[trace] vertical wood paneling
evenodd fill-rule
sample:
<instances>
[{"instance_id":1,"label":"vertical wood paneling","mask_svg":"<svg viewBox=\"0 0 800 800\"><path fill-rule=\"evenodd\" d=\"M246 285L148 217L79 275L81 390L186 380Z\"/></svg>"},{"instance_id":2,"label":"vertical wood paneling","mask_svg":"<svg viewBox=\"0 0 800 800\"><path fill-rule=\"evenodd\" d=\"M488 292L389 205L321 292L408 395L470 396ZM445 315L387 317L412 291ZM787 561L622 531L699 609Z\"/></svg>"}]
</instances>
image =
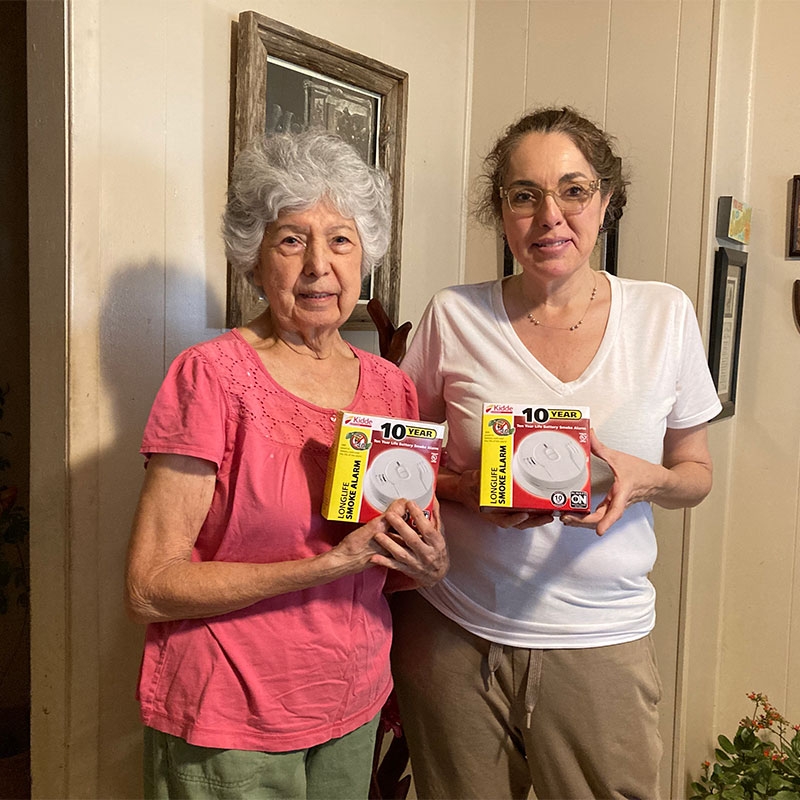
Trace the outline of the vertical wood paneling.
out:
<instances>
[{"instance_id":1,"label":"vertical wood paneling","mask_svg":"<svg viewBox=\"0 0 800 800\"><path fill-rule=\"evenodd\" d=\"M103 578L99 567L104 561L98 526L101 487L99 458L101 451L99 304L103 286L102 249L99 233L101 190L99 169L100 131L94 121L99 118L99 6L94 0L71 6L71 31L81 31L80 46L72 50L72 71L70 108L72 153L70 168L70 237L67 267L69 276L69 376L68 425L70 482L69 505L69 635L67 653L69 667L68 692L70 699L68 715L69 733L68 796L87 797L97 790L100 718L103 712L100 694L101 654L97 639Z\"/></svg>"},{"instance_id":2,"label":"vertical wood paneling","mask_svg":"<svg viewBox=\"0 0 800 800\"><path fill-rule=\"evenodd\" d=\"M472 115L470 120L468 197L475 198L476 178L481 172L483 160L504 128L513 122L525 108L525 73L528 11L526 3L515 0L478 0L475 4L475 40L472 58ZM465 282L470 283L493 279L501 275L502 257L497 234L470 219L467 226L466 239L466 267Z\"/></svg>"},{"instance_id":3,"label":"vertical wood paneling","mask_svg":"<svg viewBox=\"0 0 800 800\"><path fill-rule=\"evenodd\" d=\"M733 444L729 424L712 423L709 427L709 445L714 461L714 483L711 493L700 506L689 513L690 524L684 534L684 563L676 725L675 729L676 745L673 754L673 796L685 796L691 781L699 775L700 761L711 756L716 742L715 722L719 652L724 602L724 555L729 519L730 475L728 470ZM706 110L702 111L700 92L704 87L702 43L695 34L705 28L702 5L683 2L678 71L680 95L695 99L696 107L685 108L680 101L676 109L676 142L682 142L687 156L696 150L697 163L684 159L680 147L676 148L670 211L670 229L667 270L670 278L694 299L703 335L707 342L708 308L706 289L713 272L713 219L715 171L714 121L717 84L719 2L709 3L709 41L705 44L710 61L706 86L709 94ZM702 164L705 171L701 229L698 253L694 248L694 224L680 204L683 199L690 209L694 199L679 190L685 180L691 186L698 178L691 174L693 167ZM690 262L699 256L701 265L693 294ZM706 126L704 160L700 160L700 113ZM680 224L689 225L690 249L681 242ZM686 48L696 40L699 55L693 60L685 58ZM701 73L695 87L694 71Z\"/></svg>"},{"instance_id":4,"label":"vertical wood paneling","mask_svg":"<svg viewBox=\"0 0 800 800\"><path fill-rule=\"evenodd\" d=\"M132 691L140 658L142 630L127 621L122 604L124 558L128 531L143 470L137 453L146 412L165 367L165 35L164 4L150 0L138 4L135 15L100 1L73 4L74 100L71 146L74 169L72 206L73 222L70 355L73 390L70 408L70 436L73 443L71 525L73 572L70 591L76 622L72 629L75 679L71 688L70 797L131 797L142 779L132 730L126 742L121 721L138 717Z\"/></svg>"},{"instance_id":5,"label":"vertical wood paneling","mask_svg":"<svg viewBox=\"0 0 800 800\"><path fill-rule=\"evenodd\" d=\"M672 132L671 165L667 184L659 188L667 197L667 232L664 279L684 290L697 305L698 287L704 273L705 189L706 176L705 163L710 85L710 62L712 35L713 7L710 3L684 2L678 4L675 89ZM659 561L652 577L658 591L656 643L662 660L669 668L662 711L662 736L669 747L665 748L663 788L665 794L674 797L683 796L684 784L681 772L683 742L681 736L685 703L683 688L686 624L693 607L687 606L687 597L693 601L695 596L688 594L689 544L696 527L697 514L692 511L684 513L660 511L660 517L670 517L670 524L659 527Z\"/></svg>"},{"instance_id":6,"label":"vertical wood paneling","mask_svg":"<svg viewBox=\"0 0 800 800\"><path fill-rule=\"evenodd\" d=\"M620 227L619 275L639 279L666 280L666 258L677 86L676 69L681 0L653 0L643 3L632 0L612 0L607 74L606 129L617 137L618 145L631 181L628 191L628 201ZM672 780L672 760L678 663L677 659L680 622L680 591L683 567L683 513L655 508L655 518L660 554L652 575L657 592L657 621L654 637L664 689L660 710L660 727L664 748L662 767L662 792L668 797Z\"/></svg>"},{"instance_id":7,"label":"vertical wood paneling","mask_svg":"<svg viewBox=\"0 0 800 800\"><path fill-rule=\"evenodd\" d=\"M800 339L791 313L791 286L800 273L797 261L786 258L787 186L792 175L800 172L796 134L800 121L800 88L797 81L800 61L795 35L800 21L800 5L764 0L751 4L725 3L732 30L741 30L741 39L732 38L726 75L732 95L738 91L738 104L750 113L749 157L746 150L737 166L741 175L752 164L746 200L752 204L754 221L750 243L735 426L736 447L732 465L731 524L727 554L723 646L720 673L720 724L729 727L746 702L745 692L760 689L795 723L800 721L800 627L798 593L798 502L800 467L800 376L794 367L800 360ZM755 55L752 84L746 67L751 36Z\"/></svg>"},{"instance_id":8,"label":"vertical wood paneling","mask_svg":"<svg viewBox=\"0 0 800 800\"><path fill-rule=\"evenodd\" d=\"M65 687L67 681L68 611L68 481L66 426L67 386L67 200L67 126L66 16L64 2L28 4L27 18L29 234L31 473L30 514L31 620L31 722L33 797L67 797L68 696Z\"/></svg>"},{"instance_id":9,"label":"vertical wood paneling","mask_svg":"<svg viewBox=\"0 0 800 800\"><path fill-rule=\"evenodd\" d=\"M219 334L225 328L226 261L220 232L221 216L225 201L224 187L228 177L228 83L208 69L206 60L219 64L229 57L230 41L222 36L205 37L206 21L203 15L194 13L198 4L192 0L172 0L164 5L165 151L164 183L161 190L164 198L164 232L166 335L166 357L168 362L186 347ZM187 46L178 49L171 44L183 37ZM201 137L195 135L199 119L204 121ZM226 20L220 19L216 29L221 30Z\"/></svg>"},{"instance_id":10,"label":"vertical wood paneling","mask_svg":"<svg viewBox=\"0 0 800 800\"><path fill-rule=\"evenodd\" d=\"M641 279L665 280L666 274L666 247L676 99L676 59L681 3L677 0L612 0L609 59L606 127L617 134L621 150L631 173L628 205L621 223L620 240L620 274Z\"/></svg>"},{"instance_id":11,"label":"vertical wood paneling","mask_svg":"<svg viewBox=\"0 0 800 800\"><path fill-rule=\"evenodd\" d=\"M578 0L566 3L561 0L531 0L529 4L531 17L530 26L526 91L526 106L570 105L602 126L605 122L610 13L613 0Z\"/></svg>"},{"instance_id":12,"label":"vertical wood paneling","mask_svg":"<svg viewBox=\"0 0 800 800\"><path fill-rule=\"evenodd\" d=\"M710 97L713 3L683 0L679 5L679 26L677 44L677 68L674 113L672 159L668 196L669 200L666 260L666 280L684 290L697 306L699 285L705 261L705 233L710 222L705 215L705 186L706 178L705 159L708 137L708 109Z\"/></svg>"}]
</instances>

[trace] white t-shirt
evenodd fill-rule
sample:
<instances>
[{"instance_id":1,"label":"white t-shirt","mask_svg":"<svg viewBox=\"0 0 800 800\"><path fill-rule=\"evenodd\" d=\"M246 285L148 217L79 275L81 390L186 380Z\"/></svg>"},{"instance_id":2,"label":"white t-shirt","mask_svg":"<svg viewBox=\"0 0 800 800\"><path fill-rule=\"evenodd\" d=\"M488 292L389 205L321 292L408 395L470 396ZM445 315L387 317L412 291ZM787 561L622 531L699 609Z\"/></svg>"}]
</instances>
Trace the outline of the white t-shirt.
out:
<instances>
[{"instance_id":1,"label":"white t-shirt","mask_svg":"<svg viewBox=\"0 0 800 800\"><path fill-rule=\"evenodd\" d=\"M594 359L579 378L564 384L541 365L516 336L503 305L501 281L448 288L437 293L428 306L401 366L417 385L422 419L448 422L447 465L456 472L480 468L481 411L483 402L589 406L592 426L605 446L660 464L666 428L687 428L710 420L722 409L708 367L693 307L684 292L669 284L621 279L610 275L611 305L606 331ZM634 503L602 538L592 530L565 527L558 521L529 530L501 529L456 502L442 501L442 512L451 563L447 578L421 592L435 607L469 631L488 640L528 648L582 648L622 643L646 636L655 622L655 590L648 579L657 551L650 504ZM591 458L593 503L596 507L611 485L612 476L605 462Z\"/></svg>"}]
</instances>

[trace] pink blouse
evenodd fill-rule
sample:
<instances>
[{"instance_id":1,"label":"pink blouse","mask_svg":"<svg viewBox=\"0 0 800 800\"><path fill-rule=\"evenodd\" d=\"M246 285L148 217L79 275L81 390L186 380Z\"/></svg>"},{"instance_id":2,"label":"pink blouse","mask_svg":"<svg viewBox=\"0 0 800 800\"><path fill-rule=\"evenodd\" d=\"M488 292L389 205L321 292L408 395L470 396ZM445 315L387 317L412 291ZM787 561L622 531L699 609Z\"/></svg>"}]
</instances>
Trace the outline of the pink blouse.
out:
<instances>
[{"instance_id":1,"label":"pink blouse","mask_svg":"<svg viewBox=\"0 0 800 800\"><path fill-rule=\"evenodd\" d=\"M345 735L376 716L390 692L390 614L383 593L385 569L374 567L331 583L267 599L241 610L209 618L156 623L148 625L138 692L143 723L201 746L279 752L305 748ZM184 351L173 363L156 398L144 434L141 452L182 454L211 461L218 467L212 503L193 550L194 561L273 562L306 558L329 550L355 526L324 520L320 512L329 449L333 441L335 410L317 407L287 392L272 379L255 352L235 330ZM417 395L410 380L389 362L354 348L361 365L357 393L348 411L418 419Z\"/></svg>"}]
</instances>

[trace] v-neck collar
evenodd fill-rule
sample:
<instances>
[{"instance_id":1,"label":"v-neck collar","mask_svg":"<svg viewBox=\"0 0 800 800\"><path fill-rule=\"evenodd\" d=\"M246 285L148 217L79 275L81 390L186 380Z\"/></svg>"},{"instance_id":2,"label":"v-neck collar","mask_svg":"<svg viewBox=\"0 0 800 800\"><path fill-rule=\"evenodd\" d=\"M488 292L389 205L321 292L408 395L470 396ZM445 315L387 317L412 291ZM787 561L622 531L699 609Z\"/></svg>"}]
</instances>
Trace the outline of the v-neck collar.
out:
<instances>
[{"instance_id":1,"label":"v-neck collar","mask_svg":"<svg viewBox=\"0 0 800 800\"><path fill-rule=\"evenodd\" d=\"M493 288L491 301L498 326L511 347L525 364L553 391L562 395L568 395L578 390L594 377L613 346L619 330L622 305L622 284L615 276L603 272L609 283L611 296L608 320L601 342L593 358L579 377L571 381L563 382L547 369L524 345L514 329L503 302L503 281L497 281Z\"/></svg>"}]
</instances>

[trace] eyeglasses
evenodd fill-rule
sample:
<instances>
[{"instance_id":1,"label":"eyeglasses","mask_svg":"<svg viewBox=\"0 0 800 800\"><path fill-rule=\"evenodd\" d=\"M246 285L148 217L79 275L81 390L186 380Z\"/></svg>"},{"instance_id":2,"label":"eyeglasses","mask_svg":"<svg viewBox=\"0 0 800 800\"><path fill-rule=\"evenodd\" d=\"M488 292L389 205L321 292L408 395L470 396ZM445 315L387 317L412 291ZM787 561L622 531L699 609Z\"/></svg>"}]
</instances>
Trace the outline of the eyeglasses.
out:
<instances>
[{"instance_id":1,"label":"eyeglasses","mask_svg":"<svg viewBox=\"0 0 800 800\"><path fill-rule=\"evenodd\" d=\"M506 200L511 211L521 217L531 217L536 213L543 203L546 196L551 195L565 216L577 214L584 210L605 179L600 178L590 182L574 181L562 181L555 190L545 190L535 186L519 185L506 189L501 186L499 191L501 198Z\"/></svg>"}]
</instances>

